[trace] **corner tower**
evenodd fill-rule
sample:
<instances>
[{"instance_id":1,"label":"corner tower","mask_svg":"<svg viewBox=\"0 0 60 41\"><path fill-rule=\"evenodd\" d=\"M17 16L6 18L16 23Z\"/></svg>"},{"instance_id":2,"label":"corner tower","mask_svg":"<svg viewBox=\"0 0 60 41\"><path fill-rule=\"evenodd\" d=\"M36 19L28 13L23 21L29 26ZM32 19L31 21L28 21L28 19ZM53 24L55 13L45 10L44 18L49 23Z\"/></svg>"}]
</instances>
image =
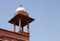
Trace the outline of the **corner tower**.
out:
<instances>
[{"instance_id":1,"label":"corner tower","mask_svg":"<svg viewBox=\"0 0 60 41\"><path fill-rule=\"evenodd\" d=\"M25 9L26 8L21 7L23 6L21 4L20 7L16 9L16 10L12 19L9 20L9 23L13 24L14 28L14 31L13 32L11 31L6 30L2 29L0 29L0 41L6 41L4 40L9 41L30 41L30 32L29 25L33 20L34 22L34 19L30 17L29 16L29 15ZM28 26L25 28L27 28L27 32L24 31L24 26ZM17 25L19 29L18 28L18 32L16 32L16 27Z\"/></svg>"},{"instance_id":2,"label":"corner tower","mask_svg":"<svg viewBox=\"0 0 60 41\"><path fill-rule=\"evenodd\" d=\"M26 41L29 41L30 34L29 23L32 23L30 22L34 21L34 19L30 17L29 16L29 15L25 9L26 8L21 7L23 6L21 4L20 7L16 9L14 16L9 22L10 23L14 25L14 33L16 30L16 26L20 27L19 28L18 33L26 36L22 36L22 40ZM27 26L26 29L27 27L27 32L24 31L24 25L25 27L27 24ZM28 36L28 37L27 38L27 36ZM25 40L24 39L25 37Z\"/></svg>"}]
</instances>

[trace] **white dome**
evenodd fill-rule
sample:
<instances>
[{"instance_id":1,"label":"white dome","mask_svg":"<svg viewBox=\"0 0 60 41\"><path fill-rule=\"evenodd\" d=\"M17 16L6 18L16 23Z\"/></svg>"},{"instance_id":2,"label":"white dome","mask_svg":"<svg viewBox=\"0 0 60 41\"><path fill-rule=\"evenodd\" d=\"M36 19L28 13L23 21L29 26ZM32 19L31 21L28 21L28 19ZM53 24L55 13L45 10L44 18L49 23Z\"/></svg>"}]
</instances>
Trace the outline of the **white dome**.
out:
<instances>
[{"instance_id":1,"label":"white dome","mask_svg":"<svg viewBox=\"0 0 60 41\"><path fill-rule=\"evenodd\" d=\"M16 9L16 13L18 11L24 10L22 11L27 11L24 9L26 8L20 7Z\"/></svg>"},{"instance_id":2,"label":"white dome","mask_svg":"<svg viewBox=\"0 0 60 41\"><path fill-rule=\"evenodd\" d=\"M21 4L20 7L16 9L14 16L17 16L15 15L19 14L26 16L29 16L25 9L26 8L21 7L23 6Z\"/></svg>"}]
</instances>

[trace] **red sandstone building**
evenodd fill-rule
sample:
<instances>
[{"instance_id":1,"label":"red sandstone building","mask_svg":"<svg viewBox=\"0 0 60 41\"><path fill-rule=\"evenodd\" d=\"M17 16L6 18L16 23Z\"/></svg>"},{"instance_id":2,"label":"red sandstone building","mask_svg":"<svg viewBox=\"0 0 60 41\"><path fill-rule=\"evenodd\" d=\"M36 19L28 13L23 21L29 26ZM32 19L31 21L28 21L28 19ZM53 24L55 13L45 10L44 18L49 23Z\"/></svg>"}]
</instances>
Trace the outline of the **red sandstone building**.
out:
<instances>
[{"instance_id":1,"label":"red sandstone building","mask_svg":"<svg viewBox=\"0 0 60 41\"><path fill-rule=\"evenodd\" d=\"M30 17L29 16L25 9L21 6L15 11L14 16L14 17L8 21L9 23L13 24L14 28L14 31L11 31L3 29L0 28L0 41L30 41L30 36L29 23L32 23L30 22L34 21L34 19ZM19 28L18 32L16 32L16 26L20 27ZM24 31L24 26L28 26L25 28L27 28L27 32Z\"/></svg>"}]
</instances>

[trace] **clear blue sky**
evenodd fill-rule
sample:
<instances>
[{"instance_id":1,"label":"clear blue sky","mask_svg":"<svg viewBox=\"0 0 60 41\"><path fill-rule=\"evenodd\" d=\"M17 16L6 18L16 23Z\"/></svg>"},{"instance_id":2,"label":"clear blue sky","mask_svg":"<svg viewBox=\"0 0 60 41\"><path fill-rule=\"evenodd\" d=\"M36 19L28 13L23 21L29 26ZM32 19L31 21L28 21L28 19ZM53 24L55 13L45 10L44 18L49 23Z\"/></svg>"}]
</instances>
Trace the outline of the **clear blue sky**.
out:
<instances>
[{"instance_id":1,"label":"clear blue sky","mask_svg":"<svg viewBox=\"0 0 60 41\"><path fill-rule=\"evenodd\" d=\"M13 16L15 11L20 5L21 3L23 6L29 14L30 16L31 17L35 19L35 21L30 24L30 33L31 31L30 37L31 35L30 40L33 41L60 41L60 0L0 0L0 28L7 29L8 30L12 30L13 28L13 26L9 23L8 22Z\"/></svg>"}]
</instances>

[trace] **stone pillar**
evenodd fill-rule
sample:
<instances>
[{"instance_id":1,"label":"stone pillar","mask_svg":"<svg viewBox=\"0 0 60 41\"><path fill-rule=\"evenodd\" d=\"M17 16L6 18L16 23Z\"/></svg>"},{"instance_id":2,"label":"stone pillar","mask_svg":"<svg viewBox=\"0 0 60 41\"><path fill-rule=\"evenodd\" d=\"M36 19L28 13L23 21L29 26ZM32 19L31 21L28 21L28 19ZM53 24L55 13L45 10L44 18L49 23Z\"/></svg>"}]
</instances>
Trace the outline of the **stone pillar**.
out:
<instances>
[{"instance_id":1,"label":"stone pillar","mask_svg":"<svg viewBox=\"0 0 60 41\"><path fill-rule=\"evenodd\" d=\"M16 32L16 25L14 23L14 32Z\"/></svg>"},{"instance_id":2,"label":"stone pillar","mask_svg":"<svg viewBox=\"0 0 60 41\"><path fill-rule=\"evenodd\" d=\"M22 31L21 22L20 18L19 21L19 32Z\"/></svg>"},{"instance_id":3,"label":"stone pillar","mask_svg":"<svg viewBox=\"0 0 60 41\"><path fill-rule=\"evenodd\" d=\"M27 28L29 34L30 33L29 24L27 24Z\"/></svg>"}]
</instances>

